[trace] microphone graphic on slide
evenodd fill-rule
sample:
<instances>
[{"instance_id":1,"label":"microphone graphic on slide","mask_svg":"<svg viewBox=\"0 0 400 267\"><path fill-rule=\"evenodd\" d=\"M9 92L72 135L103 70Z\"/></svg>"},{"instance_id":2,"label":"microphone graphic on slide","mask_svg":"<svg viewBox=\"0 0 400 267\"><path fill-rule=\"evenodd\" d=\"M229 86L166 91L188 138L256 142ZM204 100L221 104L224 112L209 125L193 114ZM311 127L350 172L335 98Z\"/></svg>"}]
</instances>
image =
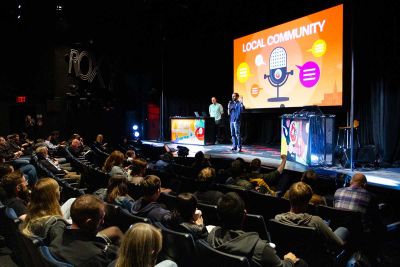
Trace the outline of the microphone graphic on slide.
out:
<instances>
[{"instance_id":1,"label":"microphone graphic on slide","mask_svg":"<svg viewBox=\"0 0 400 267\"><path fill-rule=\"evenodd\" d=\"M290 97L279 97L279 87L285 84L289 76L294 74L292 69L289 73L287 70L287 55L286 50L282 47L276 47L271 53L269 63L269 69L270 67L269 75L264 74L264 79L268 79L268 80L272 86L277 88L277 97L272 98L268 98L268 102L281 102L288 101Z\"/></svg>"}]
</instances>

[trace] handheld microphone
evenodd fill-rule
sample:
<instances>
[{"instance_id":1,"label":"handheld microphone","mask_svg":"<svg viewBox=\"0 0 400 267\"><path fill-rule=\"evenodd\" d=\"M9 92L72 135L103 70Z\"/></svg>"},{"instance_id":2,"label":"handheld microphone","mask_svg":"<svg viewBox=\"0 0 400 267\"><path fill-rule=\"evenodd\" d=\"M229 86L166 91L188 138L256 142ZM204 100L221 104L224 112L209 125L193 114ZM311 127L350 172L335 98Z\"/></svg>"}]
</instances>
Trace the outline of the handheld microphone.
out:
<instances>
[{"instance_id":1,"label":"handheld microphone","mask_svg":"<svg viewBox=\"0 0 400 267\"><path fill-rule=\"evenodd\" d=\"M268 79L268 80L272 86L277 88L277 97L268 99L268 102L282 102L290 100L288 97L279 97L279 87L285 84L289 76L294 74L292 69L289 73L287 70L287 55L286 50L282 47L276 47L271 53L269 63L269 69L270 67L269 75L264 74L264 79Z\"/></svg>"}]
</instances>

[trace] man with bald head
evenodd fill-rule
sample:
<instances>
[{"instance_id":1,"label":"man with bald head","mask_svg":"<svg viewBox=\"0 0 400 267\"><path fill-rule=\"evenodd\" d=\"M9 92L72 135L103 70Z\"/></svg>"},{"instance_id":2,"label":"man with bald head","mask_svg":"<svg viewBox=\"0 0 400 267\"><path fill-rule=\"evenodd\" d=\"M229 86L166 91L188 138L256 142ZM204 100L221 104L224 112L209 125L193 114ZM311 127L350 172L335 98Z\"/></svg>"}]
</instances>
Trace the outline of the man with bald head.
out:
<instances>
[{"instance_id":1,"label":"man with bald head","mask_svg":"<svg viewBox=\"0 0 400 267\"><path fill-rule=\"evenodd\" d=\"M364 215L366 213L371 201L371 195L366 189L367 184L367 180L364 174L360 173L355 173L350 182L350 187L340 188L335 192L334 197L334 207L339 208L351 210L360 212Z\"/></svg>"}]
</instances>

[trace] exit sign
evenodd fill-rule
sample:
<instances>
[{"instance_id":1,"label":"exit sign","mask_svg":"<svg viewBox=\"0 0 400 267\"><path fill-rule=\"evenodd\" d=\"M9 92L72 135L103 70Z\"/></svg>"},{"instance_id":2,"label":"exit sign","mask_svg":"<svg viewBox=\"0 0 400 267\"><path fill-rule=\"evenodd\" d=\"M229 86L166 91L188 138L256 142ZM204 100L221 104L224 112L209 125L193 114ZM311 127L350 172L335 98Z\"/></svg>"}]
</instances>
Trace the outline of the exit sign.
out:
<instances>
[{"instance_id":1,"label":"exit sign","mask_svg":"<svg viewBox=\"0 0 400 267\"><path fill-rule=\"evenodd\" d=\"M16 103L25 103L26 101L26 96L17 96L16 99Z\"/></svg>"}]
</instances>

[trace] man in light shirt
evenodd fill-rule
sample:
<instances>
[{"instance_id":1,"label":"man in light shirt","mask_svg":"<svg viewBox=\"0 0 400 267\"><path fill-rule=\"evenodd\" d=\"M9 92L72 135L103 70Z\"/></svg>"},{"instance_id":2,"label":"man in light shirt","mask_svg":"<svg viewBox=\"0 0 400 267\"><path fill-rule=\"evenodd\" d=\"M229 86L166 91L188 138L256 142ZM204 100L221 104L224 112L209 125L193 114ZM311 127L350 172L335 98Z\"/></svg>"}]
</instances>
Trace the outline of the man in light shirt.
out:
<instances>
[{"instance_id":1,"label":"man in light shirt","mask_svg":"<svg viewBox=\"0 0 400 267\"><path fill-rule=\"evenodd\" d=\"M218 141L218 137L220 136L219 130L222 123L222 115L224 112L222 105L219 103L217 101L216 97L212 97L211 100L212 104L210 104L209 109L209 113L211 118L212 116L215 120L215 134L216 132L215 142L217 145Z\"/></svg>"}]
</instances>

